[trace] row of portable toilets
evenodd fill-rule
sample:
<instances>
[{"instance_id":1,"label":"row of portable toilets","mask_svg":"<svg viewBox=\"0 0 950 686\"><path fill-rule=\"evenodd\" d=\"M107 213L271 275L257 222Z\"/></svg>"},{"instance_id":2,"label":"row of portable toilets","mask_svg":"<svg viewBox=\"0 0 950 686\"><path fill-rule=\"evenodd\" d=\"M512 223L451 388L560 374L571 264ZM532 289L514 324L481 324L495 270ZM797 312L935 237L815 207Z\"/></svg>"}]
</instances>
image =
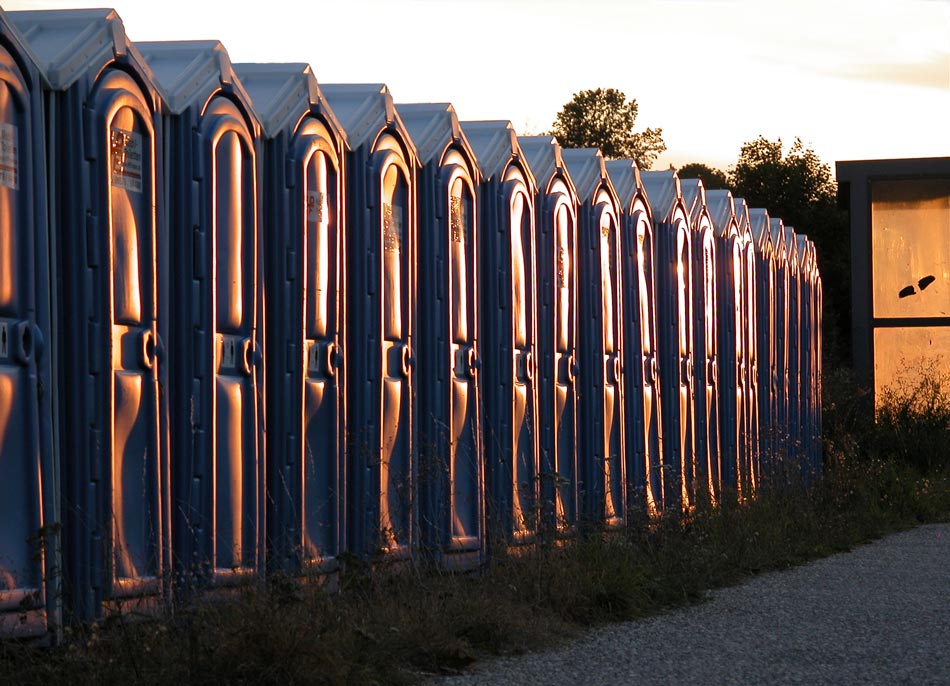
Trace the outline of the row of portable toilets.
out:
<instances>
[{"instance_id":1,"label":"row of portable toilets","mask_svg":"<svg viewBox=\"0 0 950 686\"><path fill-rule=\"evenodd\" d=\"M755 496L760 489L820 470L820 352L821 286L813 243L764 211L670 171L640 172L630 160L605 162L597 149L562 150L551 136L518 137L509 122L460 122L449 104L396 105L383 85L318 85L307 64L232 64L219 42L130 43L114 11L13 11L0 17L0 634L42 633L65 617L88 620L130 602L156 604L176 593L225 586L258 573L332 573L341 557L375 560L426 559L451 570L479 566L492 551L591 528L620 527L636 517Z\"/></svg>"}]
</instances>

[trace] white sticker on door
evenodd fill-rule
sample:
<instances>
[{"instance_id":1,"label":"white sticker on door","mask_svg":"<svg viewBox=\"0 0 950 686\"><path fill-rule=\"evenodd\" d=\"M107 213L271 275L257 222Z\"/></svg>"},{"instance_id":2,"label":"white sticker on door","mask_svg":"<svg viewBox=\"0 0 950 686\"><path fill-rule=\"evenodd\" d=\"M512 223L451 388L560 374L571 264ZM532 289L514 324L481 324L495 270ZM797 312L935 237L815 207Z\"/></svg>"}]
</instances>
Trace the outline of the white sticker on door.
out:
<instances>
[{"instance_id":1,"label":"white sticker on door","mask_svg":"<svg viewBox=\"0 0 950 686\"><path fill-rule=\"evenodd\" d=\"M0 123L0 185L14 190L18 189L18 160L17 127L7 123Z\"/></svg>"},{"instance_id":2,"label":"white sticker on door","mask_svg":"<svg viewBox=\"0 0 950 686\"><path fill-rule=\"evenodd\" d=\"M143 148L143 142L142 135L132 131L128 131L118 128L111 128L110 135L111 186L135 192L142 192Z\"/></svg>"}]
</instances>

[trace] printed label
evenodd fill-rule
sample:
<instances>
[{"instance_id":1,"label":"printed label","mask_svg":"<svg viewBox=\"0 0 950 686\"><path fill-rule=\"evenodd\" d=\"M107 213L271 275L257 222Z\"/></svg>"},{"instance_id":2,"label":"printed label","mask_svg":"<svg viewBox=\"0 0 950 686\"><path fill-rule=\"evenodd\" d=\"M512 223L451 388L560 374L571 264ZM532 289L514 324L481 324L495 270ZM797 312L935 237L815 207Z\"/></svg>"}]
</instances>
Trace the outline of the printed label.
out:
<instances>
[{"instance_id":1,"label":"printed label","mask_svg":"<svg viewBox=\"0 0 950 686\"><path fill-rule=\"evenodd\" d=\"M562 246L558 246L557 273L557 288L566 288L567 255L566 251Z\"/></svg>"},{"instance_id":2,"label":"printed label","mask_svg":"<svg viewBox=\"0 0 950 686\"><path fill-rule=\"evenodd\" d=\"M0 123L0 186L18 190L18 144L17 127L7 123Z\"/></svg>"},{"instance_id":3,"label":"printed label","mask_svg":"<svg viewBox=\"0 0 950 686\"><path fill-rule=\"evenodd\" d=\"M117 128L112 128L110 134L111 180L112 186L135 192L142 192L143 145L142 134Z\"/></svg>"},{"instance_id":4,"label":"printed label","mask_svg":"<svg viewBox=\"0 0 950 686\"><path fill-rule=\"evenodd\" d=\"M450 199L450 222L451 238L453 242L460 243L464 242L466 238L466 223L465 208L460 197L452 196Z\"/></svg>"},{"instance_id":5,"label":"printed label","mask_svg":"<svg viewBox=\"0 0 950 686\"><path fill-rule=\"evenodd\" d=\"M388 203L383 203L383 224L384 252L400 253L402 244L403 218L403 208L400 206L394 206Z\"/></svg>"},{"instance_id":6,"label":"printed label","mask_svg":"<svg viewBox=\"0 0 950 686\"><path fill-rule=\"evenodd\" d=\"M325 215L325 197L324 193L316 191L307 191L307 205L306 209L307 217L307 222L311 224L318 224L322 223Z\"/></svg>"}]
</instances>

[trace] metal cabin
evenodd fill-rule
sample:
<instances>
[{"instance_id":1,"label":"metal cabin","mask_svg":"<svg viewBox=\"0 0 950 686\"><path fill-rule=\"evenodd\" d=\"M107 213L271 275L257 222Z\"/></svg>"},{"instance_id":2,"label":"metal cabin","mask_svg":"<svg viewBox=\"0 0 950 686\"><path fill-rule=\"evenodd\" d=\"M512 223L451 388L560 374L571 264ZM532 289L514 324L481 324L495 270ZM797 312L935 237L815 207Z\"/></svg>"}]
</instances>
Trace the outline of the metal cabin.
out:
<instances>
[{"instance_id":1,"label":"metal cabin","mask_svg":"<svg viewBox=\"0 0 950 686\"><path fill-rule=\"evenodd\" d=\"M8 16L0 9L0 247L0 322L0 473L0 579L0 637L24 637L57 632L60 625L60 550L58 528L60 513L57 487L60 477L54 432L54 410L51 399L59 396L51 369L54 338L50 308L56 297L51 291L50 238L47 217L47 184L41 73Z\"/></svg>"},{"instance_id":2,"label":"metal cabin","mask_svg":"<svg viewBox=\"0 0 950 686\"><path fill-rule=\"evenodd\" d=\"M756 341L759 424L758 463L760 467L759 480L771 476L774 466L776 451L776 433L778 386L779 380L776 342L777 314L776 310L777 276L775 253L770 230L770 219L766 210L751 207L748 211L751 232L754 241L756 264L756 294L757 330Z\"/></svg>"},{"instance_id":3,"label":"metal cabin","mask_svg":"<svg viewBox=\"0 0 950 686\"><path fill-rule=\"evenodd\" d=\"M720 440L718 350L717 267L716 244L713 225L706 204L705 189L700 179L682 179L680 184L689 213L692 232L691 257L693 297L694 379L696 472L686 472L690 505L696 505L697 498L714 499L718 490L715 481L720 480L719 454Z\"/></svg>"},{"instance_id":4,"label":"metal cabin","mask_svg":"<svg viewBox=\"0 0 950 686\"><path fill-rule=\"evenodd\" d=\"M263 288L258 190L260 126L223 46L217 41L140 43L139 47L157 79L164 99L163 130L165 142L165 200L169 209L171 261L176 270L171 285L171 317L175 324L170 330L173 545L182 586L231 583L262 568L264 541L264 490L262 340Z\"/></svg>"},{"instance_id":5,"label":"metal cabin","mask_svg":"<svg viewBox=\"0 0 950 686\"><path fill-rule=\"evenodd\" d=\"M737 226L742 254L743 274L742 291L743 295L741 315L743 323L743 357L740 363L741 379L744 390L744 416L741 427L741 457L738 486L740 500L755 497L758 486L758 478L761 470L760 461L761 448L760 429L760 388L759 384L760 364L758 345L760 325L767 326L768 312L764 313L765 319L761 325L758 301L764 288L758 281L758 263L755 238L752 231L748 205L743 198L734 198ZM764 359L764 368L768 372L768 358Z\"/></svg>"},{"instance_id":6,"label":"metal cabin","mask_svg":"<svg viewBox=\"0 0 950 686\"><path fill-rule=\"evenodd\" d=\"M626 519L626 468L627 464L623 351L624 321L619 200L608 175L601 152L595 148L563 150L562 154L578 192L577 265L579 292L578 318L580 323L578 341L579 447L582 479L582 511L591 523L611 527L622 526Z\"/></svg>"},{"instance_id":7,"label":"metal cabin","mask_svg":"<svg viewBox=\"0 0 950 686\"><path fill-rule=\"evenodd\" d=\"M576 532L580 511L578 429L577 373L578 369L577 194L573 182L562 157L562 149L553 136L529 136L518 139L538 185L536 199L536 246L538 266L537 274L538 368L539 427L551 427L539 432L540 462L541 516L546 527L561 536Z\"/></svg>"},{"instance_id":8,"label":"metal cabin","mask_svg":"<svg viewBox=\"0 0 950 686\"><path fill-rule=\"evenodd\" d=\"M56 370L59 454L69 457L62 463L61 500L66 607L76 619L89 621L117 602L145 605L162 593L168 559L168 462L165 359L161 353L169 322L164 282L167 260L161 184L160 98L141 56L127 40L119 15L109 9L11 13L7 16L16 25L45 76L51 257L56 282L52 312L59 328L50 342ZM22 353L27 342L20 335L17 345Z\"/></svg>"},{"instance_id":9,"label":"metal cabin","mask_svg":"<svg viewBox=\"0 0 950 686\"><path fill-rule=\"evenodd\" d=\"M741 492L739 476L745 459L745 427L747 395L746 364L744 243L739 233L733 196L729 190L713 190L706 193L707 208L713 225L717 248L717 292L718 320L720 452L719 471L713 473L714 501L720 501L724 488L734 494Z\"/></svg>"},{"instance_id":10,"label":"metal cabin","mask_svg":"<svg viewBox=\"0 0 950 686\"><path fill-rule=\"evenodd\" d=\"M789 344L790 306L791 302L790 289L789 259L783 222L780 218L770 218L769 223L776 263L775 315L776 319L774 347L776 364L775 411L772 428L775 451L772 457L772 467L780 471L772 475L783 479L788 469L789 447L788 443L789 417Z\"/></svg>"},{"instance_id":11,"label":"metal cabin","mask_svg":"<svg viewBox=\"0 0 950 686\"><path fill-rule=\"evenodd\" d=\"M627 462L628 514L641 511L648 517L657 514L662 498L662 457L661 404L657 359L657 326L654 257L655 249L652 214L636 164L631 160L606 161L606 168L618 195L621 211L621 251L624 317L625 395L625 414L627 433Z\"/></svg>"},{"instance_id":12,"label":"metal cabin","mask_svg":"<svg viewBox=\"0 0 950 686\"><path fill-rule=\"evenodd\" d=\"M389 89L383 84L324 84L323 92L345 130L350 148L345 156L347 209L346 274L347 307L345 345L348 350L347 411L347 551L363 558L384 557L400 560L409 556L417 541L415 463L417 378L415 373L417 248L416 199L417 155L406 128L395 109Z\"/></svg>"},{"instance_id":13,"label":"metal cabin","mask_svg":"<svg viewBox=\"0 0 950 686\"><path fill-rule=\"evenodd\" d=\"M267 238L263 243L265 303L265 397L267 494L265 508L268 569L292 574L333 569L342 547L344 519L344 440L346 424L343 323L346 300L343 244L346 224L344 208L344 167L345 137L308 64L239 64L233 65L263 126L261 196L263 224Z\"/></svg>"},{"instance_id":14,"label":"metal cabin","mask_svg":"<svg viewBox=\"0 0 950 686\"><path fill-rule=\"evenodd\" d=\"M463 129L476 154L482 180L478 195L481 274L489 276L480 280L480 329L484 353L482 369L484 416L484 436L488 489L489 545L530 543L538 529L537 517L539 461L537 368L536 273L534 200L537 187L510 121L462 122Z\"/></svg>"},{"instance_id":15,"label":"metal cabin","mask_svg":"<svg viewBox=\"0 0 950 686\"><path fill-rule=\"evenodd\" d=\"M445 568L477 567L484 560L485 524L485 483L482 441L482 408L480 363L478 282L479 274L477 189L480 181L474 154L460 126L452 104L398 104L396 108L416 146L421 166L417 189L419 248L419 268L426 278L426 286L418 292L418 339L419 474L420 518L423 550Z\"/></svg>"},{"instance_id":16,"label":"metal cabin","mask_svg":"<svg viewBox=\"0 0 950 686\"><path fill-rule=\"evenodd\" d=\"M641 172L641 178L653 211L655 238L655 254L660 391L662 399L663 471L662 508L681 509L689 503L684 474L695 465L694 441L693 312L691 273L691 236L687 209L683 199L678 175L671 171Z\"/></svg>"}]
</instances>

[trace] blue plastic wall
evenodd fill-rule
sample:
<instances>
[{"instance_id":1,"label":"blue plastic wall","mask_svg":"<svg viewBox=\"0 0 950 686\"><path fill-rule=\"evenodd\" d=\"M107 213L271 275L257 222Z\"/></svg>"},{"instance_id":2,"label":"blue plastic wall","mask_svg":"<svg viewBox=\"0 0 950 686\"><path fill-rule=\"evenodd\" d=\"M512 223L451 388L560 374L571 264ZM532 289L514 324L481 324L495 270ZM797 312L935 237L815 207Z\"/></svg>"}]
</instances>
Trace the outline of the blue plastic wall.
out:
<instances>
[{"instance_id":1,"label":"blue plastic wall","mask_svg":"<svg viewBox=\"0 0 950 686\"><path fill-rule=\"evenodd\" d=\"M624 317L625 393L625 421L626 427L628 514L655 516L662 499L662 453L661 410L657 349L658 344L654 264L655 246L651 211L636 164L629 159L606 162L606 168L617 191L621 209L621 251Z\"/></svg>"},{"instance_id":2,"label":"blue plastic wall","mask_svg":"<svg viewBox=\"0 0 950 686\"><path fill-rule=\"evenodd\" d=\"M744 247L738 231L733 197L730 191L708 191L706 197L714 229L717 251L718 321L719 420L720 450L718 474L712 472L713 500L721 500L724 488L734 493L738 490L740 467L745 451L745 431L747 388L744 370L746 364L744 302L745 294Z\"/></svg>"},{"instance_id":3,"label":"blue plastic wall","mask_svg":"<svg viewBox=\"0 0 950 686\"><path fill-rule=\"evenodd\" d=\"M362 558L385 557L391 559L408 558L417 539L417 499L415 473L417 380L416 363L417 263L416 197L417 155L385 85L332 85L324 85L323 92L347 134L350 149L344 157L348 175L346 187L347 217L347 314L346 318L348 443L347 448L347 550Z\"/></svg>"},{"instance_id":4,"label":"blue plastic wall","mask_svg":"<svg viewBox=\"0 0 950 686\"><path fill-rule=\"evenodd\" d=\"M536 245L538 266L537 283L539 427L551 427L539 432L541 509L543 524L557 536L569 536L578 529L580 510L580 494L578 404L577 380L578 366L577 195L557 142L552 136L525 136L518 139L538 185L536 197Z\"/></svg>"},{"instance_id":5,"label":"blue plastic wall","mask_svg":"<svg viewBox=\"0 0 950 686\"><path fill-rule=\"evenodd\" d=\"M258 195L260 127L222 45L215 41L176 43L144 43L138 44L162 91L164 103L162 125L166 148L165 177L170 228L169 249L175 272L171 284L170 363L173 538L175 566L186 583L229 584L263 567L264 467L262 393L262 240Z\"/></svg>"},{"instance_id":6,"label":"blue plastic wall","mask_svg":"<svg viewBox=\"0 0 950 686\"><path fill-rule=\"evenodd\" d=\"M419 365L419 444L418 469L422 546L444 568L471 568L484 562L485 487L482 439L481 354L478 323L479 235L477 193L479 177L474 154L460 126L453 107L445 104L397 105L398 112L414 142L422 167L418 177L419 264L427 286L419 290Z\"/></svg>"},{"instance_id":7,"label":"blue plastic wall","mask_svg":"<svg viewBox=\"0 0 950 686\"><path fill-rule=\"evenodd\" d=\"M686 207L683 201L679 180L675 172L641 172L644 187L653 209L655 237L655 254L658 340L659 344L659 373L662 399L663 477L662 508L680 509L689 503L685 475L693 470L695 465L694 424L695 418L693 364L693 318L691 253L692 236Z\"/></svg>"},{"instance_id":8,"label":"blue plastic wall","mask_svg":"<svg viewBox=\"0 0 950 686\"><path fill-rule=\"evenodd\" d=\"M342 550L345 399L343 321L346 299L343 249L346 223L344 208L344 135L307 64L236 64L236 69L263 127L261 199L266 238L263 243L265 296L265 382L270 391L265 399L267 473L266 522L268 569L290 573L333 569Z\"/></svg>"},{"instance_id":9,"label":"blue plastic wall","mask_svg":"<svg viewBox=\"0 0 950 686\"><path fill-rule=\"evenodd\" d=\"M57 493L58 465L54 459L51 362L50 280L44 130L40 73L28 55L21 40L5 14L0 10L0 470L0 632L0 635L25 636L45 633L49 624L55 624L59 601L58 571L60 567L58 537L55 524L59 522Z\"/></svg>"},{"instance_id":10,"label":"blue plastic wall","mask_svg":"<svg viewBox=\"0 0 950 686\"><path fill-rule=\"evenodd\" d=\"M160 593L167 556L167 489L166 414L160 388L166 379L162 351L164 335L163 246L164 232L161 197L162 143L159 121L160 100L141 57L127 41L119 17L106 9L15 13L10 15L40 61L48 80L46 119L49 127L50 215L58 289L56 297L58 330L54 343L57 362L60 454L70 456L63 466L62 496L64 577L69 580L65 600L73 616L84 620L100 615L105 602ZM88 50L78 57L68 48L81 36Z\"/></svg>"},{"instance_id":11,"label":"blue plastic wall","mask_svg":"<svg viewBox=\"0 0 950 686\"><path fill-rule=\"evenodd\" d=\"M562 154L578 191L577 268L579 289L582 295L579 299L578 376L579 413L579 460L583 477L582 508L585 517L590 523L611 527L623 525L626 515L626 450L623 357L624 322L621 253L621 228L617 195L610 181L599 149L565 149Z\"/></svg>"},{"instance_id":12,"label":"blue plastic wall","mask_svg":"<svg viewBox=\"0 0 950 686\"><path fill-rule=\"evenodd\" d=\"M490 546L501 547L532 542L538 530L539 474L536 293L535 220L534 202L536 186L510 122L462 122L463 129L475 153L482 179L478 194L481 272L488 277L480 280L480 327L483 355L484 440L488 494L487 508Z\"/></svg>"},{"instance_id":13,"label":"blue plastic wall","mask_svg":"<svg viewBox=\"0 0 950 686\"><path fill-rule=\"evenodd\" d=\"M693 296L693 321L695 428L695 468L685 472L690 506L694 506L699 499L707 500L714 499L721 482L719 447L720 419L718 415L719 405L717 275L717 257L713 226L706 206L705 189L699 179L682 179L684 199L690 212L690 222L692 231L691 258Z\"/></svg>"}]
</instances>

